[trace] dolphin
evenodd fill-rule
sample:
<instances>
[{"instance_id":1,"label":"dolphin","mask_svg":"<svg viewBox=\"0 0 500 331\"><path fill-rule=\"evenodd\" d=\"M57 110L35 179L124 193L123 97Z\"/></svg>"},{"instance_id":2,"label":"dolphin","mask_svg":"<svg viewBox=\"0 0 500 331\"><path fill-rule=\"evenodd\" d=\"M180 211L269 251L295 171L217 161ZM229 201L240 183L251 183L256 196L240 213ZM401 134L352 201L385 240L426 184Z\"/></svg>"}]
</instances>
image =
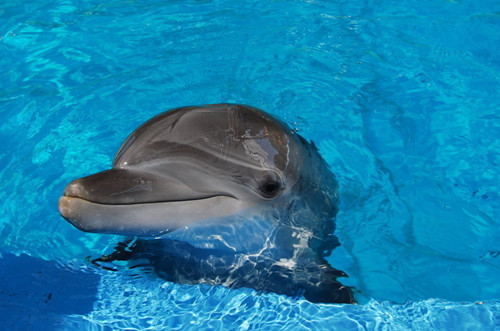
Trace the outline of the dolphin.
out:
<instances>
[{"instance_id":1,"label":"dolphin","mask_svg":"<svg viewBox=\"0 0 500 331\"><path fill-rule=\"evenodd\" d=\"M78 229L88 232L118 234L140 238L118 246L114 253L95 260L102 262L121 260L148 260L158 273L168 280L180 283L222 285L230 288L249 287L257 290L305 298L313 302L355 303L351 289L338 281L337 277L347 277L345 273L330 266L325 258L340 243L334 235L335 219L338 209L338 185L336 179L312 142L308 142L283 122L259 109L250 106L234 104L215 104L177 108L158 115L140 126L125 140L115 157L111 169L78 179L68 184L59 202L59 213Z\"/></svg>"}]
</instances>

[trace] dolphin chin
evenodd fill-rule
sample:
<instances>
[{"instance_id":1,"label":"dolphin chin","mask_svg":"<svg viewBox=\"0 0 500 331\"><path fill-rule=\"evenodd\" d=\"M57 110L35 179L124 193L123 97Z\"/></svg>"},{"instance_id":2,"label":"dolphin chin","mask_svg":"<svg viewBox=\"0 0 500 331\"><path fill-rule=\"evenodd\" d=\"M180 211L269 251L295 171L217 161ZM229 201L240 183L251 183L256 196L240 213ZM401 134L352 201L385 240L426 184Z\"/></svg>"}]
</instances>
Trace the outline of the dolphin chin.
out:
<instances>
[{"instance_id":1,"label":"dolphin chin","mask_svg":"<svg viewBox=\"0 0 500 331\"><path fill-rule=\"evenodd\" d=\"M313 302L354 302L351 290L336 280L346 274L333 268L325 259L339 243L334 234L338 202L338 183L314 144L306 141L284 123L257 108L232 103L178 108L158 115L137 128L124 142L115 157L111 169L78 179L68 184L58 204L60 214L74 226L82 231L137 236L132 245L119 245L114 253L94 260L107 263L117 260L147 261L160 276L170 281L186 284L205 283L233 288L248 287L256 290L304 297Z\"/></svg>"}]
</instances>

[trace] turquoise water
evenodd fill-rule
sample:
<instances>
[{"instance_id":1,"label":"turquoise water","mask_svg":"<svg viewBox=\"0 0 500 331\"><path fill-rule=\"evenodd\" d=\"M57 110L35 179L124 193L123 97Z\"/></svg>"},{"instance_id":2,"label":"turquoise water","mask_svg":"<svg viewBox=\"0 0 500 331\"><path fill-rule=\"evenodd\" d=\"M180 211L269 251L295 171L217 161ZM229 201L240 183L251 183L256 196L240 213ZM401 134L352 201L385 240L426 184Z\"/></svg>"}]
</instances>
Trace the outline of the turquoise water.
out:
<instances>
[{"instance_id":1,"label":"turquoise water","mask_svg":"<svg viewBox=\"0 0 500 331\"><path fill-rule=\"evenodd\" d=\"M0 327L19 329L161 329L326 329L500 329L500 106L500 3L496 1L195 1L62 1L13 1L0 5L0 251ZM351 276L342 282L355 287L360 305L325 305L247 289L229 290L221 287L177 285L135 271L111 272L94 267L87 259L110 251L122 237L81 233L62 219L57 212L57 198L70 180L108 168L122 141L134 128L160 111L179 106L233 101L253 105L281 117L305 137L314 141L338 178L342 192L336 233L342 243L328 259L331 264Z\"/></svg>"}]
</instances>

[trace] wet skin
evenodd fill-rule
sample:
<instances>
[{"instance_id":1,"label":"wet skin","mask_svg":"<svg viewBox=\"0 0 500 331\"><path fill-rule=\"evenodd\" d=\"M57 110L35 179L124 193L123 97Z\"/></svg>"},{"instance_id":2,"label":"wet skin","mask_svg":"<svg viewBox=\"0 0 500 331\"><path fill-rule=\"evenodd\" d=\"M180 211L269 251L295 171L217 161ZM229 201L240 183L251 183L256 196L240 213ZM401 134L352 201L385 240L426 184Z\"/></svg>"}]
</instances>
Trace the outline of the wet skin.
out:
<instances>
[{"instance_id":1,"label":"wet skin","mask_svg":"<svg viewBox=\"0 0 500 331\"><path fill-rule=\"evenodd\" d=\"M191 284L205 283L230 287L247 287L295 296L303 296L313 302L355 302L349 289L336 280L346 274L331 267L324 259L338 243L334 233L338 201L337 182L313 144L306 141L282 122L256 108L232 104L213 105L177 108L154 117L134 131L123 144L113 162L112 169L73 181L68 185L59 201L59 209L62 216L80 230L98 233L109 233L140 237L126 251L118 249L111 255L102 257L101 262L115 259L148 260L159 274L170 281Z\"/></svg>"}]
</instances>

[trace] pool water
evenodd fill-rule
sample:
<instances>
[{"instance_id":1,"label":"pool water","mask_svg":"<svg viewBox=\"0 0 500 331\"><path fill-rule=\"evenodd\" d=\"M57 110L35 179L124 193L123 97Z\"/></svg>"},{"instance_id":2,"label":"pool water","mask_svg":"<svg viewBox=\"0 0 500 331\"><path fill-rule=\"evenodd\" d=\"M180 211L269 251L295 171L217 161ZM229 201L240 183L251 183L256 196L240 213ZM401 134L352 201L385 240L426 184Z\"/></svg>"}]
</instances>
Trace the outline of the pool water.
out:
<instances>
[{"instance_id":1,"label":"pool water","mask_svg":"<svg viewBox=\"0 0 500 331\"><path fill-rule=\"evenodd\" d=\"M0 4L0 283L0 325L4 329L227 329L416 329L500 329L500 4L497 0L469 1L216 1L27 1ZM73 179L109 168L116 150L134 128L156 114L175 106L230 102L254 105L283 119L306 138L314 141L340 182L341 203L336 233L342 244L327 260L350 276L341 282L354 287L359 305L314 304L304 300L246 289L230 290L222 287L178 285L135 271L110 272L93 266L88 258L108 253L122 237L81 233L58 216L57 201L65 185Z\"/></svg>"}]
</instances>

